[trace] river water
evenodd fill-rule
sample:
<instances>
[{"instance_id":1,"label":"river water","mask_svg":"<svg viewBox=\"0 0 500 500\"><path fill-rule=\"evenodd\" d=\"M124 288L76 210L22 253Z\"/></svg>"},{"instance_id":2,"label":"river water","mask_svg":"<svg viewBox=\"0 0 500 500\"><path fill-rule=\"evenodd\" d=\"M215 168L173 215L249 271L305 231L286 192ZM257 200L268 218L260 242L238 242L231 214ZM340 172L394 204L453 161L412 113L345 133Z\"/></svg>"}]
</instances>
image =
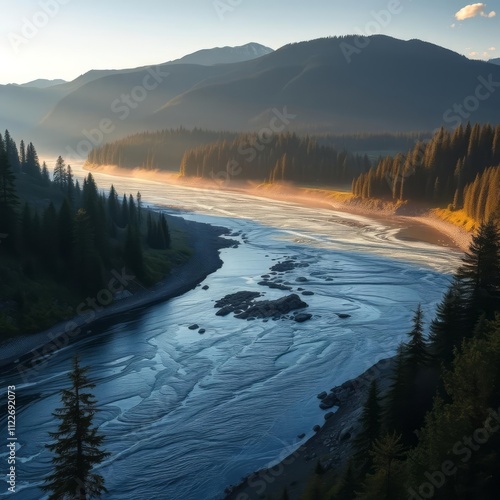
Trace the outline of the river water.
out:
<instances>
[{"instance_id":1,"label":"river water","mask_svg":"<svg viewBox=\"0 0 500 500\"><path fill-rule=\"evenodd\" d=\"M11 373L0 373L0 386L17 385L18 498L27 500L44 498L38 487L49 470L51 456L44 448L49 433L58 427L50 412L60 405L59 391L68 385L67 374L76 351L84 364L91 366L90 377L98 384L94 391L101 410L95 418L106 438L105 448L113 454L99 467L110 493L103 498L130 499L207 500L221 498L225 487L252 471L271 463L300 444L298 434L312 435L312 427L324 420L315 395L357 375L382 358L391 356L411 325L412 310L421 302L428 322L458 263L461 253L451 249L413 241L399 241L395 227L357 216L220 191L172 186L153 182L95 174L99 186L113 184L121 192L141 192L144 200L156 206L176 206L176 213L192 220L224 226L239 233L240 247L222 250L223 267L205 280L206 291L199 287L171 301L128 314L121 322L104 327L93 336L59 351L39 372L32 374L27 382ZM286 257L310 265L288 272L284 279L315 294L304 298L314 319L301 325L292 321L248 322L231 317L216 317L213 302L230 293L244 290L266 292L265 298L277 298L289 293L260 287L261 276ZM194 322L207 330L204 336L188 329ZM1 451L0 462L5 463L7 454ZM351 317L343 320L336 316L342 313ZM298 277L308 279L303 283L295 282Z\"/></svg>"}]
</instances>

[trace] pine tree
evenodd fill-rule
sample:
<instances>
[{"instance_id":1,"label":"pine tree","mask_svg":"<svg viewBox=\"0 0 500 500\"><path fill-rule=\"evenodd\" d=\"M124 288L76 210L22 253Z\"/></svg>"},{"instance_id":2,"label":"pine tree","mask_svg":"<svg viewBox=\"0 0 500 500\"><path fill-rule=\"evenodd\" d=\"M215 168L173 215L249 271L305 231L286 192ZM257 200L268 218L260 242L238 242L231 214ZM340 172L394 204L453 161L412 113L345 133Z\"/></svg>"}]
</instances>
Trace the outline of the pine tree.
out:
<instances>
[{"instance_id":1,"label":"pine tree","mask_svg":"<svg viewBox=\"0 0 500 500\"><path fill-rule=\"evenodd\" d=\"M435 318L432 322L430 327L429 344L429 350L434 359L435 364L448 366L452 362L454 349L460 345L467 332L465 329L466 322L465 313L464 292L460 281L455 279L443 298L442 302L438 305Z\"/></svg>"},{"instance_id":2,"label":"pine tree","mask_svg":"<svg viewBox=\"0 0 500 500\"><path fill-rule=\"evenodd\" d=\"M45 492L50 492L49 500L72 499L86 500L88 498L97 498L108 491L104 485L104 480L102 476L93 472L94 467L104 461L110 454L101 449L104 438L93 425L93 420L97 410L95 397L88 391L96 386L87 379L88 367L81 368L78 359L75 355L73 363L73 369L69 376L71 383L71 388L61 390L61 398L63 407L57 409L53 414L60 422L58 431L49 433L54 442L45 446L56 455L52 459L54 471L46 477L45 484L42 488Z\"/></svg>"},{"instance_id":3,"label":"pine tree","mask_svg":"<svg viewBox=\"0 0 500 500\"><path fill-rule=\"evenodd\" d=\"M409 342L405 345L405 351L406 365L411 372L415 373L421 368L427 365L429 361L429 356L426 343L424 338L423 325L423 312L420 304L419 304L413 318L413 329L407 334L410 338Z\"/></svg>"},{"instance_id":4,"label":"pine tree","mask_svg":"<svg viewBox=\"0 0 500 500\"><path fill-rule=\"evenodd\" d=\"M371 460L368 454L375 440L379 438L381 427L381 410L380 399L377 382L374 379L370 385L367 398L364 405L360 420L361 429L355 440L356 455L357 461L363 465L364 472L367 472L371 467Z\"/></svg>"},{"instance_id":5,"label":"pine tree","mask_svg":"<svg viewBox=\"0 0 500 500\"><path fill-rule=\"evenodd\" d=\"M15 182L15 177L8 159L3 139L0 135L0 234L8 236L3 246L12 250L14 250L18 223L16 210L19 203Z\"/></svg>"},{"instance_id":6,"label":"pine tree","mask_svg":"<svg viewBox=\"0 0 500 500\"><path fill-rule=\"evenodd\" d=\"M56 162L56 167L55 165L53 176L53 180L54 184L60 188L61 190L65 190L67 185L67 174L66 167L63 157L59 156Z\"/></svg>"},{"instance_id":7,"label":"pine tree","mask_svg":"<svg viewBox=\"0 0 500 500\"><path fill-rule=\"evenodd\" d=\"M480 225L477 234L473 236L469 251L465 254L461 266L455 275L462 283L467 303L469 322L467 326L472 333L475 323L481 314L485 313L488 319L492 319L494 312L500 308L500 232L494 220L490 219Z\"/></svg>"},{"instance_id":8,"label":"pine tree","mask_svg":"<svg viewBox=\"0 0 500 500\"><path fill-rule=\"evenodd\" d=\"M75 198L75 190L74 177L72 169L70 165L68 165L66 175L66 182L67 196L69 203L73 206L74 206Z\"/></svg>"},{"instance_id":9,"label":"pine tree","mask_svg":"<svg viewBox=\"0 0 500 500\"><path fill-rule=\"evenodd\" d=\"M404 468L405 449L401 441L401 436L394 433L387 434L375 442L371 453L375 467L375 473L368 476L364 484L364 493L357 497L361 500L399 500L406 497L403 472Z\"/></svg>"},{"instance_id":10,"label":"pine tree","mask_svg":"<svg viewBox=\"0 0 500 500\"><path fill-rule=\"evenodd\" d=\"M25 167L26 161L26 152L24 140L21 140L20 144L19 153L19 160L20 168L23 172Z\"/></svg>"},{"instance_id":11,"label":"pine tree","mask_svg":"<svg viewBox=\"0 0 500 500\"><path fill-rule=\"evenodd\" d=\"M48 168L45 162L43 162L41 170L41 175L42 185L46 186L46 187L50 186L51 181L50 176L48 169Z\"/></svg>"},{"instance_id":12,"label":"pine tree","mask_svg":"<svg viewBox=\"0 0 500 500\"><path fill-rule=\"evenodd\" d=\"M33 144L29 143L26 150L26 160L24 168L25 173L38 181L42 180L41 179L41 173L38 155Z\"/></svg>"}]
</instances>

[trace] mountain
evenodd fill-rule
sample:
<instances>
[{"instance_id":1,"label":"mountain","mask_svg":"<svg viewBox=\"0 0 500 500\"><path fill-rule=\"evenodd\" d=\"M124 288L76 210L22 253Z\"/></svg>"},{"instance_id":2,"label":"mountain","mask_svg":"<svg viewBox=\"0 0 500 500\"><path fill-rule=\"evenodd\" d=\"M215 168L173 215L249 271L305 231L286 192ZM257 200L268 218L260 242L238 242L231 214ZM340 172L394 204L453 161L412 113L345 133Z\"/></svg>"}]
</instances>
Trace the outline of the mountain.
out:
<instances>
[{"instance_id":1,"label":"mountain","mask_svg":"<svg viewBox=\"0 0 500 500\"><path fill-rule=\"evenodd\" d=\"M72 82L45 89L0 87L0 123L9 126L20 117L32 125L30 138L67 154L76 150L82 158L91 146L116 139L135 132L184 126L237 131L272 129L282 131L345 133L354 132L432 130L441 125L455 127L459 121L500 122L500 93L497 89L500 78L500 68L481 61L474 61L444 48L418 40L404 41L376 34L366 40L364 48L358 48L359 40L355 37L335 37L291 44L252 60L222 64L206 65L207 61L214 59L218 49L209 57L196 56L203 64L174 61L157 66L127 70L91 72ZM480 99L473 95L478 86L482 86Z\"/></svg>"},{"instance_id":2,"label":"mountain","mask_svg":"<svg viewBox=\"0 0 500 500\"><path fill-rule=\"evenodd\" d=\"M19 85L23 87L47 88L62 84L67 83L65 80L59 79L52 80L42 79L38 79L24 84Z\"/></svg>"},{"instance_id":3,"label":"mountain","mask_svg":"<svg viewBox=\"0 0 500 500\"><path fill-rule=\"evenodd\" d=\"M250 43L242 46L232 47L226 46L226 47L201 50L171 62L173 64L196 64L208 66L219 64L227 64L247 61L258 58L273 52L273 49L257 43Z\"/></svg>"},{"instance_id":4,"label":"mountain","mask_svg":"<svg viewBox=\"0 0 500 500\"><path fill-rule=\"evenodd\" d=\"M493 64L500 65L500 58L496 58L494 59L490 59L488 62Z\"/></svg>"}]
</instances>

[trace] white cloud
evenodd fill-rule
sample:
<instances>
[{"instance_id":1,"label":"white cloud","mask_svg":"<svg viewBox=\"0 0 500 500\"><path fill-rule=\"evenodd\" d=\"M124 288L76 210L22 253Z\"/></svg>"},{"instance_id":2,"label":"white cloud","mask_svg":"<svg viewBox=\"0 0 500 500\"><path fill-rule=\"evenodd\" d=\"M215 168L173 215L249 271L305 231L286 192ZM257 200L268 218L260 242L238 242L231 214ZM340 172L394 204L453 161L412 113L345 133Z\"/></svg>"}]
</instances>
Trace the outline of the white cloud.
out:
<instances>
[{"instance_id":1,"label":"white cloud","mask_svg":"<svg viewBox=\"0 0 500 500\"><path fill-rule=\"evenodd\" d=\"M450 27L452 28L455 28L456 26L456 24L454 23L453 24L452 23Z\"/></svg>"},{"instance_id":2,"label":"white cloud","mask_svg":"<svg viewBox=\"0 0 500 500\"><path fill-rule=\"evenodd\" d=\"M496 51L496 47L492 47L488 48L488 51L492 52Z\"/></svg>"},{"instance_id":3,"label":"white cloud","mask_svg":"<svg viewBox=\"0 0 500 500\"><path fill-rule=\"evenodd\" d=\"M479 16L490 18L496 17L496 12L492 11L487 14L485 11L487 4L481 3L474 3L476 4L471 4L461 9L455 14L455 18L460 21L473 18Z\"/></svg>"}]
</instances>

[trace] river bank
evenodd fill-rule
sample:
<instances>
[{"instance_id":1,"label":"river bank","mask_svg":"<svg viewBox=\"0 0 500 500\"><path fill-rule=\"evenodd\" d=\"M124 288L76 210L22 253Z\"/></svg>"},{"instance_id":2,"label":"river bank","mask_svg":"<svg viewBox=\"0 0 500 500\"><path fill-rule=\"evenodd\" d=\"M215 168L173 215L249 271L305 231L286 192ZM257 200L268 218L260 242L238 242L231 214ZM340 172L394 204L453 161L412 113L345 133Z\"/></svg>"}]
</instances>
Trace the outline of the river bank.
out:
<instances>
[{"instance_id":1,"label":"river bank","mask_svg":"<svg viewBox=\"0 0 500 500\"><path fill-rule=\"evenodd\" d=\"M440 218L436 210L414 204L395 203L378 200L360 200L347 191L333 191L328 189L301 187L288 184L265 184L235 179L207 179L187 177L181 177L178 173L140 169L125 169L114 166L98 166L86 165L85 169L110 175L149 180L188 187L238 192L262 198L288 202L310 207L325 208L340 212L359 215L383 222L397 229L395 236L403 240L415 240L447 247L456 248L464 251L468 249L471 239L471 233L460 227Z\"/></svg>"},{"instance_id":2,"label":"river bank","mask_svg":"<svg viewBox=\"0 0 500 500\"><path fill-rule=\"evenodd\" d=\"M192 254L188 261L172 270L170 275L149 289L140 289L130 296L117 301L105 308L97 307L93 309L87 307L83 313L69 320L60 323L45 331L35 334L12 338L0 345L0 367L7 367L15 362L18 368L22 365L22 371L28 373L31 368L38 367L52 353L85 335L90 335L99 322L125 315L134 310L147 307L183 294L195 287L207 277L221 267L223 263L219 255L219 250L235 244L235 242L219 237L228 232L225 228L185 220L179 217L169 217L169 224L172 229L183 231L186 235ZM124 285L127 280L134 281L132 277L122 271L117 279Z\"/></svg>"},{"instance_id":3,"label":"river bank","mask_svg":"<svg viewBox=\"0 0 500 500\"><path fill-rule=\"evenodd\" d=\"M391 378L395 364L395 358L383 359L355 378L345 382L340 386L330 389L337 399L339 406L334 407L335 412L332 416L331 410L325 409L323 422L318 422L315 435L303 443L295 450L289 450L278 458L278 463L250 474L238 486L229 486L226 490L225 500L258 500L264 498L272 500L280 500L286 487L289 500L299 500L309 482L314 477L318 462L326 473L332 469L341 471L352 451L353 440L358 430L358 423L371 381L376 380L382 395L390 386ZM318 397L318 404L322 401Z\"/></svg>"}]
</instances>

